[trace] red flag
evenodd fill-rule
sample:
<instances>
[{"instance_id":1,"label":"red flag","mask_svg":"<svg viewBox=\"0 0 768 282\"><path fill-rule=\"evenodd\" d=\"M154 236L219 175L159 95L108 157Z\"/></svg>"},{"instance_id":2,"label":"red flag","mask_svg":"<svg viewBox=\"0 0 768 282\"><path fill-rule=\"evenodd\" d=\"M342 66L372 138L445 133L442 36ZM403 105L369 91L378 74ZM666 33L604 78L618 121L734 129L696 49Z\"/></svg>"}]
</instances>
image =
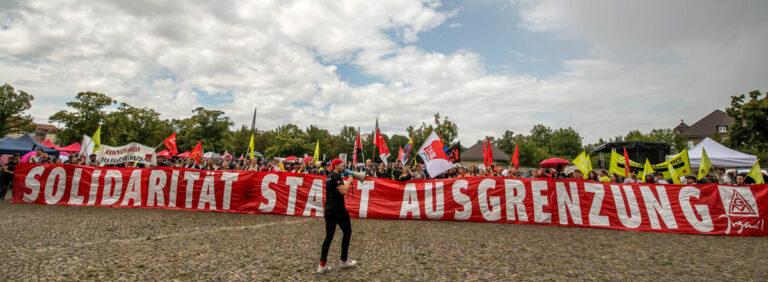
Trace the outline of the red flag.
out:
<instances>
[{"instance_id":1,"label":"red flag","mask_svg":"<svg viewBox=\"0 0 768 282\"><path fill-rule=\"evenodd\" d=\"M387 159L390 155L390 153L387 145L384 138L383 137L380 133L380 131L376 131L376 140L377 138L376 144L378 151L379 149L379 154L381 159L385 164L387 163Z\"/></svg>"},{"instance_id":2,"label":"red flag","mask_svg":"<svg viewBox=\"0 0 768 282\"><path fill-rule=\"evenodd\" d=\"M514 164L514 168L517 169L519 168L519 153L518 146L516 143L515 148L512 158L511 163Z\"/></svg>"},{"instance_id":3,"label":"red flag","mask_svg":"<svg viewBox=\"0 0 768 282\"><path fill-rule=\"evenodd\" d=\"M623 152L625 163L625 173L626 177L629 177L630 175L630 160L627 152L626 147L623 147Z\"/></svg>"},{"instance_id":4,"label":"red flag","mask_svg":"<svg viewBox=\"0 0 768 282\"><path fill-rule=\"evenodd\" d=\"M405 153L402 147L399 147L397 160L400 162L404 164L405 162Z\"/></svg>"},{"instance_id":5,"label":"red flag","mask_svg":"<svg viewBox=\"0 0 768 282\"><path fill-rule=\"evenodd\" d=\"M379 156L383 163L387 164L387 158L389 157L390 153L384 138L383 137L380 132L378 124L378 119L377 117L376 123L374 141L374 145L376 146L379 151Z\"/></svg>"},{"instance_id":6,"label":"red flag","mask_svg":"<svg viewBox=\"0 0 768 282\"><path fill-rule=\"evenodd\" d=\"M178 153L176 141L176 134L175 132L172 134L163 141L163 144L168 151L169 151L171 155L177 155Z\"/></svg>"},{"instance_id":7,"label":"red flag","mask_svg":"<svg viewBox=\"0 0 768 282\"><path fill-rule=\"evenodd\" d=\"M453 167L453 165L448 159L444 151L444 144L437 134L433 131L425 141L423 145L419 148L418 154L424 162L430 178L434 178Z\"/></svg>"},{"instance_id":8,"label":"red flag","mask_svg":"<svg viewBox=\"0 0 768 282\"><path fill-rule=\"evenodd\" d=\"M483 151L484 165L487 172L491 169L491 165L493 164L493 155L491 142L488 140L483 142Z\"/></svg>"},{"instance_id":9,"label":"red flag","mask_svg":"<svg viewBox=\"0 0 768 282\"><path fill-rule=\"evenodd\" d=\"M201 164L202 157L203 155L202 143L203 142L199 141L198 142L191 152L189 157L195 160L197 162L195 163Z\"/></svg>"},{"instance_id":10,"label":"red flag","mask_svg":"<svg viewBox=\"0 0 768 282\"><path fill-rule=\"evenodd\" d=\"M352 163L355 164L357 163L357 159L358 147L361 151L363 149L363 145L361 139L360 133L358 130L354 144L353 152Z\"/></svg>"}]
</instances>

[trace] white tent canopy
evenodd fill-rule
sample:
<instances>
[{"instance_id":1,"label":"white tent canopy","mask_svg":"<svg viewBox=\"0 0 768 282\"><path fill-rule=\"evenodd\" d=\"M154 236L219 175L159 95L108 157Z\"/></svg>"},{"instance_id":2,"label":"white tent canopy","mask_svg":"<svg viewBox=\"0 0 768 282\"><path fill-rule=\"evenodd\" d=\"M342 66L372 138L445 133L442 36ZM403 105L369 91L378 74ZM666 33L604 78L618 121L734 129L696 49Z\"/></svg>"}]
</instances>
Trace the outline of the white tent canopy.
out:
<instances>
[{"instance_id":1,"label":"white tent canopy","mask_svg":"<svg viewBox=\"0 0 768 282\"><path fill-rule=\"evenodd\" d=\"M757 160L756 156L740 152L729 148L709 138L705 138L701 142L691 149L689 151L689 160L692 167L699 167L701 161L702 149L706 150L707 155L714 167L733 168L742 168L751 167Z\"/></svg>"}]
</instances>

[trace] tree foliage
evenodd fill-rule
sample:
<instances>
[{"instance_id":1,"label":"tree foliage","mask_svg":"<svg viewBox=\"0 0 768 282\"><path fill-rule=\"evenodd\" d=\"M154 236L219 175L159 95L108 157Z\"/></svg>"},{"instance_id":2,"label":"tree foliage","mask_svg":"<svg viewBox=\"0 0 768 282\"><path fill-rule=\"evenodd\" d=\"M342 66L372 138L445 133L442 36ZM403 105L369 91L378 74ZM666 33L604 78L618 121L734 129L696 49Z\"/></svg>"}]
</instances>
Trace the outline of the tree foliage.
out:
<instances>
[{"instance_id":1,"label":"tree foliage","mask_svg":"<svg viewBox=\"0 0 768 282\"><path fill-rule=\"evenodd\" d=\"M427 138L431 133L433 129L447 146L452 146L458 135L458 126L446 117L441 120L441 115L437 112L434 116L434 124L424 122L417 128L414 126L409 126L406 130L409 136L413 138L415 146L420 146Z\"/></svg>"},{"instance_id":2,"label":"tree foliage","mask_svg":"<svg viewBox=\"0 0 768 282\"><path fill-rule=\"evenodd\" d=\"M107 115L106 109L116 103L113 99L102 93L90 92L82 92L75 95L75 100L65 104L71 109L57 112L49 118L49 122L61 124L57 137L59 143L64 144L82 140L82 135L92 135L98 127L105 119Z\"/></svg>"},{"instance_id":3,"label":"tree foliage","mask_svg":"<svg viewBox=\"0 0 768 282\"><path fill-rule=\"evenodd\" d=\"M758 155L759 158L764 161L768 158L768 92L762 94L757 90L748 93L747 95L743 94L731 97L731 106L726 109L727 114L734 118L734 124L728 128L729 133L728 144L732 147L739 150Z\"/></svg>"},{"instance_id":4,"label":"tree foliage","mask_svg":"<svg viewBox=\"0 0 768 282\"><path fill-rule=\"evenodd\" d=\"M171 123L178 133L177 138L177 145L180 151L191 150L199 140L203 142L203 150L208 151L226 149L232 147L231 142L232 135L229 129L234 123L227 117L223 111L206 109L202 107L198 107L192 111L193 116L180 120L173 120Z\"/></svg>"},{"instance_id":5,"label":"tree foliage","mask_svg":"<svg viewBox=\"0 0 768 282\"><path fill-rule=\"evenodd\" d=\"M10 84L5 84L0 87L0 136L4 136L13 133L24 133L34 130L33 121L30 115L23 113L31 108L31 101L34 99L33 96L21 90L16 91Z\"/></svg>"},{"instance_id":6,"label":"tree foliage","mask_svg":"<svg viewBox=\"0 0 768 282\"><path fill-rule=\"evenodd\" d=\"M541 124L533 125L529 135L515 134L511 131L507 130L500 138L488 138L500 149L510 154L514 153L515 145L518 145L520 164L524 166L537 166L539 162L547 158L554 157L560 157L570 159L576 156L582 149L582 138L576 131L571 128L561 128L554 130Z\"/></svg>"},{"instance_id":7,"label":"tree foliage","mask_svg":"<svg viewBox=\"0 0 768 282\"><path fill-rule=\"evenodd\" d=\"M109 113L105 118L102 127L102 141L104 144L117 145L140 141L150 146L156 146L172 133L173 129L168 122L160 119L160 114L152 109L144 108L137 108L124 103L121 103L116 111Z\"/></svg>"}]
</instances>

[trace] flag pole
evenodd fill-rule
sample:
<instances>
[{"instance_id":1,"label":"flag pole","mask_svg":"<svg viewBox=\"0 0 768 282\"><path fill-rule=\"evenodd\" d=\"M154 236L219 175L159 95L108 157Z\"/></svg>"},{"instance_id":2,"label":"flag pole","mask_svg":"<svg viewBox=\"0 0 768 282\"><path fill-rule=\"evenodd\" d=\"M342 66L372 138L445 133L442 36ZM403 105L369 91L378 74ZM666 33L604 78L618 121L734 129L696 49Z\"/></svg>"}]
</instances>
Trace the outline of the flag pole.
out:
<instances>
[{"instance_id":1,"label":"flag pole","mask_svg":"<svg viewBox=\"0 0 768 282\"><path fill-rule=\"evenodd\" d=\"M362 146L361 147L360 150L361 155L362 159L362 162L365 163L364 150L364 146ZM358 127L358 131L357 136L360 136L361 132L360 127ZM362 138L361 140L361 144L362 145ZM356 146L356 145L357 144L353 145Z\"/></svg>"},{"instance_id":2,"label":"flag pole","mask_svg":"<svg viewBox=\"0 0 768 282\"><path fill-rule=\"evenodd\" d=\"M372 163L376 164L375 159L376 152L378 141L378 120L378 116L376 120L376 125L374 129L373 136L372 135L374 143L372 155Z\"/></svg>"}]
</instances>

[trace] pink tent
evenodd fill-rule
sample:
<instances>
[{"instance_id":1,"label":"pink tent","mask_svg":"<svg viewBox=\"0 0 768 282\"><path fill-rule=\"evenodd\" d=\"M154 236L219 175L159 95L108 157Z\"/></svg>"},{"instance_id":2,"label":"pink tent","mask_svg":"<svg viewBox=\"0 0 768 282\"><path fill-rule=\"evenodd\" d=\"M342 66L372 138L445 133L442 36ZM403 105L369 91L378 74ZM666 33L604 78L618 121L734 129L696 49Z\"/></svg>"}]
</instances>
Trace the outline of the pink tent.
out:
<instances>
[{"instance_id":1,"label":"pink tent","mask_svg":"<svg viewBox=\"0 0 768 282\"><path fill-rule=\"evenodd\" d=\"M64 147L57 147L53 148L59 151L77 153L75 152L80 152L81 148L81 144L78 142L74 142L76 143L73 143Z\"/></svg>"},{"instance_id":2,"label":"pink tent","mask_svg":"<svg viewBox=\"0 0 768 282\"><path fill-rule=\"evenodd\" d=\"M36 152L34 151L30 151L21 157L20 160L23 163L28 163L30 158L36 154Z\"/></svg>"},{"instance_id":3,"label":"pink tent","mask_svg":"<svg viewBox=\"0 0 768 282\"><path fill-rule=\"evenodd\" d=\"M28 163L31 157L35 156L36 152L37 151L30 151L21 157L20 160L23 163ZM69 153L64 152L60 152L59 157L63 160L68 160L70 155Z\"/></svg>"},{"instance_id":4,"label":"pink tent","mask_svg":"<svg viewBox=\"0 0 768 282\"><path fill-rule=\"evenodd\" d=\"M54 149L54 148L59 147L51 141L47 139L42 142L42 145L46 146L46 147Z\"/></svg>"}]
</instances>

